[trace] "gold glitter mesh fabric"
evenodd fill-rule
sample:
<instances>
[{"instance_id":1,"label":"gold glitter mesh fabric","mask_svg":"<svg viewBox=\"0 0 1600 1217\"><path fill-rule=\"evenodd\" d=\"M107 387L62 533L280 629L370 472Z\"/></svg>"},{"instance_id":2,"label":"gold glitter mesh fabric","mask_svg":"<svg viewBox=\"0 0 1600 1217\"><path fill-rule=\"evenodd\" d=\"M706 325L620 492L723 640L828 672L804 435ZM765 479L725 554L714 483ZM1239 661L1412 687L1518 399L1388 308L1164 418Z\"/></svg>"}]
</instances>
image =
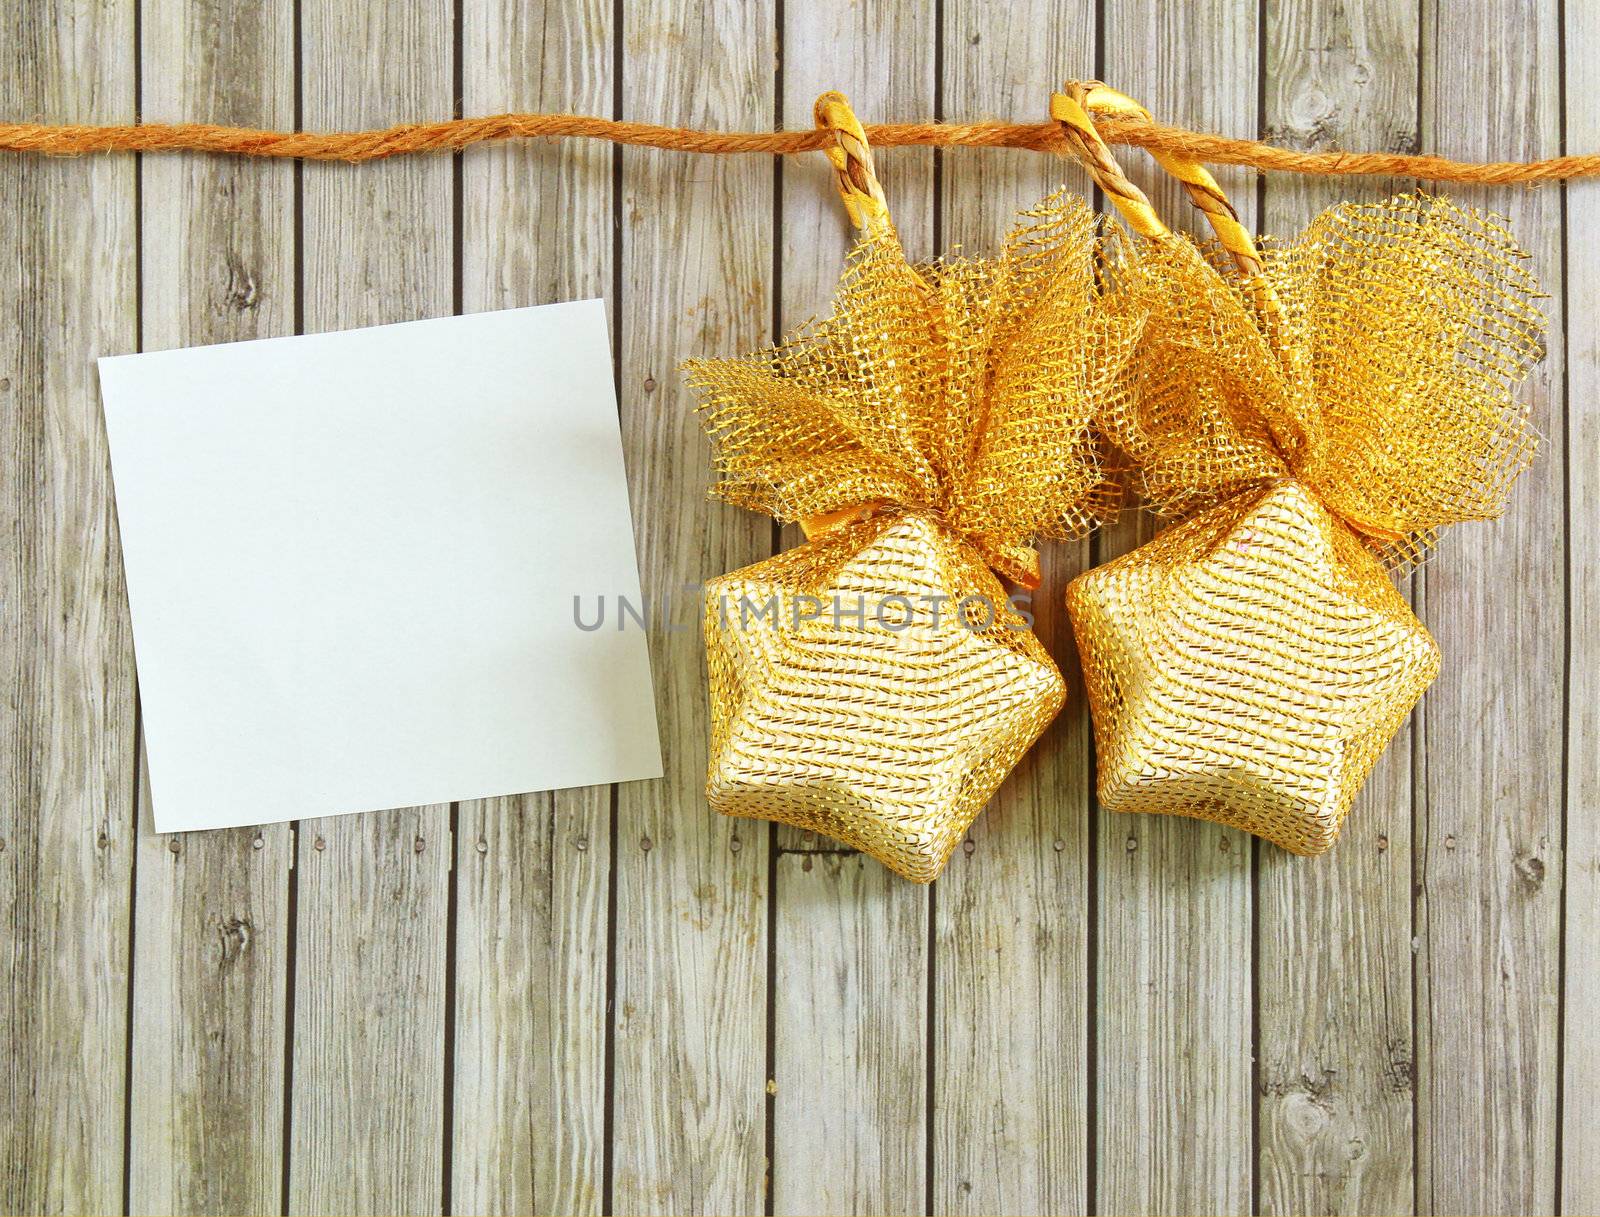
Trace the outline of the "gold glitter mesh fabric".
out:
<instances>
[{"instance_id":1,"label":"gold glitter mesh fabric","mask_svg":"<svg viewBox=\"0 0 1600 1217\"><path fill-rule=\"evenodd\" d=\"M1063 192L1024 214L997 257L910 265L888 223L872 225L852 254L831 315L770 350L745 358L695 361L686 366L723 475L715 493L733 503L807 525L813 539L798 548L716 580L708 587L705 620L713 727L707 798L720 812L777 820L821 832L864 850L909 879L931 881L999 783L1061 707L1063 679L992 571L1028 586L1038 582L1034 538L1082 534L1114 502L1090 425L1136 336L1128 314L1107 315L1097 304L1097 222L1083 202Z\"/></svg>"},{"instance_id":2,"label":"gold glitter mesh fabric","mask_svg":"<svg viewBox=\"0 0 1600 1217\"><path fill-rule=\"evenodd\" d=\"M692 360L686 365L723 475L714 492L726 501L791 522L887 503L935 516L1007 574L1026 575L1034 538L1079 536L1115 505L1114 488L1102 472L1090 423L1110 391L1137 330L1128 317L1106 313L1097 303L1097 221L1081 199L1061 191L1023 214L994 259L962 258L912 266L888 224L869 230L852 253L830 317L807 327L774 348L743 359Z\"/></svg>"},{"instance_id":3,"label":"gold glitter mesh fabric","mask_svg":"<svg viewBox=\"0 0 1600 1217\"><path fill-rule=\"evenodd\" d=\"M1499 514L1514 478L1530 464L1537 440L1514 390L1540 352L1542 320L1524 257L1500 223L1426 195L1409 193L1380 204L1339 206L1323 213L1294 244L1263 249L1260 275L1246 278L1222 259L1180 239L1147 244L1117 269L1117 293L1129 309L1148 311L1138 350L1126 366L1128 393L1111 396L1100 426L1129 462L1137 488L1164 514L1181 519L1150 543L1073 581L1066 597L1085 671L1098 751L1100 801L1110 810L1192 814L1242 828L1304 855L1326 850L1376 759L1439 669L1438 647L1393 587L1385 568L1420 559L1440 526Z\"/></svg>"}]
</instances>

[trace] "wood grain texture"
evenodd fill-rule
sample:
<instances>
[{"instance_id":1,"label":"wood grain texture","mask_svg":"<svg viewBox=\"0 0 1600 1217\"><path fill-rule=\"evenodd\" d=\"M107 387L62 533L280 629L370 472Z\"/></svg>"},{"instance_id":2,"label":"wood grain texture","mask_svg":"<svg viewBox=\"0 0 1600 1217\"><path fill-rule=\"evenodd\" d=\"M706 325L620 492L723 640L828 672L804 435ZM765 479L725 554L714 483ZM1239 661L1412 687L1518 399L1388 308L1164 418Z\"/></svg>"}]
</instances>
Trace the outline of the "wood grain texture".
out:
<instances>
[{"instance_id":1,"label":"wood grain texture","mask_svg":"<svg viewBox=\"0 0 1600 1217\"><path fill-rule=\"evenodd\" d=\"M287 895L294 839L287 825L230 829L212 833L158 834L154 827L144 770L141 785L132 1086L129 1105L129 1212L150 1214L276 1212L281 1208L287 948Z\"/></svg>"},{"instance_id":2,"label":"wood grain texture","mask_svg":"<svg viewBox=\"0 0 1600 1217\"><path fill-rule=\"evenodd\" d=\"M1600 181L1569 183L1565 218L1567 378L1567 555L1569 652L1567 665L1566 856L1562 1109L1559 1211L1568 1214L1600 1211L1600 1124L1593 1115L1600 1092L1600 525L1593 506L1600 501L1600 245L1592 237L1600 231ZM1600 148L1600 96L1572 67L1600 62L1600 5L1571 3L1565 7L1564 47L1568 71L1565 94L1566 144L1573 148Z\"/></svg>"},{"instance_id":3,"label":"wood grain texture","mask_svg":"<svg viewBox=\"0 0 1600 1217\"><path fill-rule=\"evenodd\" d=\"M1588 1212L1600 1207L1600 985L1599 536L1598 184L1451 195L1509 212L1551 297L1550 355L1528 390L1547 444L1504 522L1458 528L1414 581L1415 603L1445 648L1445 672L1375 774L1332 855L1299 861L1209 824L1095 813L1081 692L980 819L931 896L849 850L708 812L702 796L707 724L696 583L771 552L768 521L704 499L711 463L675 366L686 355L745 351L826 306L851 233L820 159L710 158L627 150L618 209L611 148L579 143L477 149L462 158L457 200L450 158L298 169L203 158L0 159L0 855L0 1212L121 1211L150 1212L278 1211L314 1212L580 1211L734 1212L917 1211L958 1212L1412 1212ZM332 328L605 294L617 342L627 456L669 776L662 782L475 803L428 808L179 837L154 835L137 765L132 659L92 358L100 354L275 333ZM1373 147L1500 159L1553 154L1600 149L1600 108L1582 73L1600 50L1596 6L1556 0L1266 0L1196 0L630 2L599 0L402 0L377 6L294 0L61 0L13 7L0 48L5 117L113 121L187 117L293 126L296 51L306 128L378 125L463 112L578 109L726 129L806 124L815 92L842 87L867 119L1036 118L1063 77L1101 75L1174 122L1307 147ZM895 214L912 250L992 248L1013 212L1076 170L1027 153L906 150L879 159ZM1077 681L1060 591L1073 572L1150 534L1138 521L1047 554L1038 632ZM1379 196L1391 183L1269 179L1262 227L1288 234L1331 199ZM1194 215L1140 152L1118 153L1171 219ZM1231 171L1223 183L1253 217L1255 178Z\"/></svg>"},{"instance_id":4,"label":"wood grain texture","mask_svg":"<svg viewBox=\"0 0 1600 1217\"><path fill-rule=\"evenodd\" d=\"M1412 736L1408 725L1380 758L1330 854L1305 860L1266 845L1259 847L1257 904L1258 1084L1258 1203L1261 1213L1406 1213L1414 1203L1411 891ZM1279 1L1267 4L1263 127L1272 142L1304 149L1359 147L1413 152L1417 135L1418 8L1415 0L1378 0L1359 7L1328 0ZM1326 181L1279 177L1266 181L1262 229L1288 240L1320 211L1345 199L1380 199L1410 184L1380 181Z\"/></svg>"},{"instance_id":5,"label":"wood grain texture","mask_svg":"<svg viewBox=\"0 0 1600 1217\"><path fill-rule=\"evenodd\" d=\"M7 158L0 168L0 508L0 964L5 980L0 986L0 1212L110 1212L122 1207L131 880L134 853L135 721L134 675L94 358L136 346L135 167L130 159L76 162ZM0 91L8 108L52 121L128 122L136 109L132 0L94 4L38 3L10 11L0 48Z\"/></svg>"},{"instance_id":6,"label":"wood grain texture","mask_svg":"<svg viewBox=\"0 0 1600 1217\"><path fill-rule=\"evenodd\" d=\"M457 889L452 1207L468 1213L598 1213L604 1197L607 949L612 790L600 787L460 804L456 838ZM612 290L612 150L598 143L475 148L462 159L462 308L467 312L604 296ZM613 108L611 5L599 3L526 5L512 0L468 0L463 9L463 112L476 115L522 109L603 114Z\"/></svg>"},{"instance_id":7,"label":"wood grain texture","mask_svg":"<svg viewBox=\"0 0 1600 1217\"><path fill-rule=\"evenodd\" d=\"M919 1212L925 1202L929 888L904 882L870 858L848 852L781 854L775 872L773 1023L772 1188L775 1213ZM779 121L782 126L808 123L816 96L829 89L842 89L863 122L910 120L933 112L936 8L932 0L820 0L815 4L785 7ZM778 329L787 333L828 310L855 235L824 157L819 155L786 159L782 165ZM908 148L875 157L897 228L912 258L933 256L932 150ZM843 851L838 842L781 826L775 834L781 849ZM783 530L783 547L802 543L797 527Z\"/></svg>"},{"instance_id":8,"label":"wood grain texture","mask_svg":"<svg viewBox=\"0 0 1600 1217\"><path fill-rule=\"evenodd\" d=\"M777 1046L774 1113L773 1212L779 1214L921 1212L924 1202L927 1011L926 974L926 889L909 884L860 852L785 852L778 857L774 1037ZM924 897L919 901L904 898L907 889Z\"/></svg>"},{"instance_id":9,"label":"wood grain texture","mask_svg":"<svg viewBox=\"0 0 1600 1217\"><path fill-rule=\"evenodd\" d=\"M442 1197L445 897L450 852L442 810L421 809L302 822L299 829L298 886L289 1202L291 1214L440 1212Z\"/></svg>"},{"instance_id":10,"label":"wood grain texture","mask_svg":"<svg viewBox=\"0 0 1600 1217\"><path fill-rule=\"evenodd\" d=\"M1540 462L1518 484L1507 516L1490 526L1464 525L1446 534L1436 557L1419 574L1424 619L1442 645L1443 671L1414 719L1424 748L1417 778L1419 1014L1418 1208L1424 1212L1550 1212L1555 1204L1558 1033L1564 717L1560 682L1566 655L1563 474L1561 201L1558 192L1461 192L1456 199L1505 211L1550 299L1548 354L1524 390L1545 441ZM1443 155L1524 159L1553 153L1559 146L1558 3L1488 0L1477 5L1428 4L1423 43L1423 142Z\"/></svg>"},{"instance_id":11,"label":"wood grain texture","mask_svg":"<svg viewBox=\"0 0 1600 1217\"><path fill-rule=\"evenodd\" d=\"M464 1213L599 1213L603 1199L607 876L609 849L609 788L463 803L458 824L458 896L452 1209Z\"/></svg>"},{"instance_id":12,"label":"wood grain texture","mask_svg":"<svg viewBox=\"0 0 1600 1217\"><path fill-rule=\"evenodd\" d=\"M154 832L148 782L142 780L138 851L128 1203L133 1213L275 1212L281 1205L287 974L287 909L294 836L288 824L176 835ZM144 348L154 350L291 333L296 315L292 168L227 159L150 157L141 165L141 312ZM146 0L141 14L142 114L146 120L195 120L290 126L294 118L293 11L287 0L270 0L228 9L164 0Z\"/></svg>"},{"instance_id":13,"label":"wood grain texture","mask_svg":"<svg viewBox=\"0 0 1600 1217\"><path fill-rule=\"evenodd\" d=\"M1095 1204L1101 1212L1244 1212L1251 1209L1254 1176L1252 947L1253 941L1252 840L1243 833L1180 817L1098 813L1097 817L1098 939L1097 1103ZM1253 134L1257 127L1257 8L1224 0L1141 0L1105 6L1103 79L1144 103L1159 119L1208 130ZM1194 230L1197 217L1176 184L1137 152L1118 150L1127 171L1174 226ZM1097 558L1102 562L1152 534L1148 517L1120 524L1101 536ZM1256 215L1253 178L1236 170L1216 174L1249 226Z\"/></svg>"},{"instance_id":14,"label":"wood grain texture","mask_svg":"<svg viewBox=\"0 0 1600 1217\"><path fill-rule=\"evenodd\" d=\"M708 733L699 583L770 553L770 522L706 499L712 464L677 368L684 357L751 350L771 337L773 168L770 160L693 158L628 149L622 153L620 348L621 407L643 591L653 610L651 651L666 777L619 787L615 935L613 1210L620 1212L759 1212L764 1208L768 882L768 826L715 815L703 799ZM649 0L627 6L623 30L623 117L694 126L770 127L774 119L775 12L770 0L707 8L696 0Z\"/></svg>"},{"instance_id":15,"label":"wood grain texture","mask_svg":"<svg viewBox=\"0 0 1600 1217\"><path fill-rule=\"evenodd\" d=\"M442 1203L447 928L452 844L447 807L427 807L305 821L299 825L289 1198L290 1212L438 1212ZM358 167L311 165L304 167L302 276L305 328L311 332L450 314L452 310L452 163L441 157ZM364 9L328 0L302 0L302 107L305 126L328 128L451 115L452 10L446 0L405 0Z\"/></svg>"},{"instance_id":16,"label":"wood grain texture","mask_svg":"<svg viewBox=\"0 0 1600 1217\"><path fill-rule=\"evenodd\" d=\"M1036 631L1069 680L1068 698L1061 714L1002 787L951 862L937 887L933 1208L946 1213L1082 1212L1088 1204L1089 1108L1088 802L1091 779L1087 716L1073 643L1061 596L1066 582L1087 565L1089 546L1083 543L1045 547L1044 582L1033 598ZM993 6L969 0L945 4L943 115L952 121L1004 116L1025 120L1046 114L1049 92L1069 76L1093 77L1095 6L1087 0L1036 0L1010 6L1000 22ZM943 245L981 255L995 251L1016 214L1065 182L1087 194L1087 178L1072 162L1011 152L949 151L943 155Z\"/></svg>"}]
</instances>

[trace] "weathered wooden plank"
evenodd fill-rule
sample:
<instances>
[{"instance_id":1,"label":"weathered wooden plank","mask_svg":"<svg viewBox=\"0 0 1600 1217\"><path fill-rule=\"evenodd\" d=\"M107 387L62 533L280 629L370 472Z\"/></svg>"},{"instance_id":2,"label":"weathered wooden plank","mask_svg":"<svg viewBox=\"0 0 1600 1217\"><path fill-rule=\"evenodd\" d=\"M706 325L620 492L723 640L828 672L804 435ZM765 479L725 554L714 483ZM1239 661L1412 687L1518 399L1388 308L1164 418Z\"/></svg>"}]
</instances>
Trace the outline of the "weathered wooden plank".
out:
<instances>
[{"instance_id":1,"label":"weathered wooden plank","mask_svg":"<svg viewBox=\"0 0 1600 1217\"><path fill-rule=\"evenodd\" d=\"M1419 1017L1418 1209L1424 1212L1549 1212L1554 1204L1560 937L1563 708L1559 681L1565 658L1562 364L1560 197L1556 192L1451 191L1460 200L1505 211L1551 298L1548 355L1525 390L1546 441L1539 465L1518 485L1510 512L1498 523L1454 529L1417 577L1426 620L1443 650L1443 673L1423 701L1417 731L1425 746L1417 783ZM1423 43L1423 144L1441 154L1474 159L1516 159L1553 155L1560 146L1558 3L1494 0L1470 6L1429 5Z\"/></svg>"},{"instance_id":2,"label":"weathered wooden plank","mask_svg":"<svg viewBox=\"0 0 1600 1217\"><path fill-rule=\"evenodd\" d=\"M1037 632L1069 679L1067 706L976 822L936 887L933 1211L945 1213L1083 1212L1088 1204L1089 802L1090 773L1088 724L1074 646L1061 597L1066 582L1087 565L1088 543L1046 547L1043 584L1032 600ZM1096 6L1089 0L1033 0L998 10L976 0L946 0L944 27L944 113L952 122L988 117L1025 121L1046 115L1049 94L1069 76L1093 77ZM995 251L1017 210L1035 203L1064 181L1087 194L1088 180L1072 162L1024 153L954 150L943 155L943 245L981 255Z\"/></svg>"},{"instance_id":3,"label":"weathered wooden plank","mask_svg":"<svg viewBox=\"0 0 1600 1217\"><path fill-rule=\"evenodd\" d=\"M705 501L712 467L676 365L689 355L743 352L770 338L773 168L766 160L701 158L626 149L623 154L621 345L621 406L644 593L655 612L650 641L667 777L619 787L615 937L613 1210L751 1212L763 1209L766 1060L768 832L764 825L715 816L703 799L708 730L699 594L690 586L770 553L770 524L752 514ZM775 13L771 0L707 8L696 0L652 0L627 7L624 30L623 117L694 126L759 128L772 125Z\"/></svg>"},{"instance_id":4,"label":"weathered wooden plank","mask_svg":"<svg viewBox=\"0 0 1600 1217\"><path fill-rule=\"evenodd\" d=\"M183 834L155 833L145 771L141 771L132 1090L129 1099L129 1212L148 1214L274 1212L281 1207L288 882L294 841L286 825Z\"/></svg>"},{"instance_id":5,"label":"weathered wooden plank","mask_svg":"<svg viewBox=\"0 0 1600 1217\"><path fill-rule=\"evenodd\" d=\"M607 787L461 803L458 814L452 1208L467 1213L599 1213L603 1198L608 908L612 791ZM570 144L473 149L463 163L462 308L468 312L609 295L612 287L612 152L601 144ZM468 0L463 9L463 111L470 115L522 110L603 114L613 110L611 5L596 1L528 7L513 0Z\"/></svg>"},{"instance_id":6,"label":"weathered wooden plank","mask_svg":"<svg viewBox=\"0 0 1600 1217\"><path fill-rule=\"evenodd\" d=\"M129 1190L131 1212L271 1212L281 1206L288 894L294 835L285 824L181 835L156 835L150 817L148 784L142 782L136 903ZM295 317L292 167L218 158L150 157L142 165L142 338L146 350L291 333ZM142 116L148 121L198 120L287 128L294 119L293 10L285 0L242 6L223 22L211 11L171 0L146 0L142 15Z\"/></svg>"},{"instance_id":7,"label":"weathered wooden plank","mask_svg":"<svg viewBox=\"0 0 1600 1217\"><path fill-rule=\"evenodd\" d=\"M289 1203L291 1212L438 1212L441 1206L448 893L451 846L447 807L425 807L302 822L298 836ZM452 306L452 173L446 158L416 158L370 166L307 165L304 169L302 273L305 329L319 331L450 313ZM302 114L307 128L363 128L409 119L448 117L452 111L452 9L447 0L406 0L364 9L326 0L302 0Z\"/></svg>"},{"instance_id":8,"label":"weathered wooden plank","mask_svg":"<svg viewBox=\"0 0 1600 1217\"><path fill-rule=\"evenodd\" d=\"M914 887L862 853L833 851L781 853L777 867L775 1002L774 1213L920 1213L924 1204L926 1061L927 1055L926 888ZM905 898L907 888L923 897L920 901Z\"/></svg>"},{"instance_id":9,"label":"weathered wooden plank","mask_svg":"<svg viewBox=\"0 0 1600 1217\"><path fill-rule=\"evenodd\" d=\"M11 157L0 163L0 381L0 856L0 1025L5 1045L0 1063L0 1209L9 1212L111 1212L122 1206L130 884L134 853L135 727L134 673L94 358L136 348L135 164L131 159L66 161ZM48 121L127 122L135 111L134 2L109 0L92 7L63 3L28 4L9 12L0 51L0 93L9 112Z\"/></svg>"},{"instance_id":10,"label":"weathered wooden plank","mask_svg":"<svg viewBox=\"0 0 1600 1217\"><path fill-rule=\"evenodd\" d=\"M1567 333L1567 491L1569 620L1565 928L1563 1084L1559 1211L1570 1215L1600 1210L1600 1126L1592 1116L1600 1089L1600 526L1593 507L1600 497L1600 324L1600 247L1593 238L1600 230L1600 180L1568 185L1565 241ZM1583 79L1569 75L1565 93L1566 145L1575 151L1600 150L1600 96ZM1600 5L1571 3L1565 7L1564 52L1568 67L1600 62Z\"/></svg>"},{"instance_id":11,"label":"weathered wooden plank","mask_svg":"<svg viewBox=\"0 0 1600 1217\"><path fill-rule=\"evenodd\" d=\"M609 788L463 803L458 823L459 867L452 1209L464 1213L600 1213L604 1154L605 1027Z\"/></svg>"},{"instance_id":12,"label":"weathered wooden plank","mask_svg":"<svg viewBox=\"0 0 1600 1217\"><path fill-rule=\"evenodd\" d=\"M783 853L775 869L774 1034L771 1185L776 1213L920 1211L925 1201L928 889L899 879L869 857L848 853ZM934 112L934 2L826 0L785 10L779 122L788 126L809 124L816 95L830 88L845 91L863 122L917 120ZM786 159L782 171L778 326L787 332L827 310L855 235L823 156ZM897 227L912 257L932 255L932 153L909 149L876 157ZM790 828L777 830L780 849L839 850L838 843ZM784 547L802 543L798 528L784 530Z\"/></svg>"},{"instance_id":13,"label":"weathered wooden plank","mask_svg":"<svg viewBox=\"0 0 1600 1217\"><path fill-rule=\"evenodd\" d=\"M1262 1213L1399 1213L1411 1211L1414 1196L1411 899L1412 733L1406 728L1380 760L1330 855L1305 860L1264 844L1259 853L1257 904L1258 1084L1258 1205ZM1355 8L1329 0L1277 0L1267 6L1263 127L1272 143L1310 149L1349 147L1413 151L1417 140L1417 0L1382 0ZM1408 183L1279 176L1266 181L1262 227L1290 239L1323 208L1345 199L1379 199Z\"/></svg>"},{"instance_id":14,"label":"weathered wooden plank","mask_svg":"<svg viewBox=\"0 0 1600 1217\"><path fill-rule=\"evenodd\" d=\"M439 1212L441 1203L444 975L448 839L444 809L427 808L302 822L299 832L299 907L294 1002L289 1212Z\"/></svg>"},{"instance_id":15,"label":"weathered wooden plank","mask_svg":"<svg viewBox=\"0 0 1600 1217\"><path fill-rule=\"evenodd\" d=\"M1253 1179L1252 1063L1252 844L1246 834L1187 818L1099 813L1097 817L1098 999L1096 1074L1097 1102L1095 1205L1102 1212L1244 1212L1251 1208ZM1257 127L1257 8L1224 0L1144 0L1104 6L1104 79L1145 103L1159 119L1203 129L1250 135ZM1171 221L1194 230L1197 219L1174 183L1133 150L1118 150L1124 165ZM1254 178L1232 170L1216 175L1249 224L1255 217ZM1098 556L1103 561L1151 534L1147 521L1119 525L1102 536Z\"/></svg>"}]
</instances>

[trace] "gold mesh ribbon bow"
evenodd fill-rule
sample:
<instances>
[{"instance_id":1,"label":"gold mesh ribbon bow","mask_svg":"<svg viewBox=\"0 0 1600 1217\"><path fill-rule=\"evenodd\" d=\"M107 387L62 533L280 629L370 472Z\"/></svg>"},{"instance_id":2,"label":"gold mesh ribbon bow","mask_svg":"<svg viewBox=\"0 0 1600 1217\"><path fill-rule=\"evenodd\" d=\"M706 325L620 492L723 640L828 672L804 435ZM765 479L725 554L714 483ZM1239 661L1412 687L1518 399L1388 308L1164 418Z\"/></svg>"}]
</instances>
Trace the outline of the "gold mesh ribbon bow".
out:
<instances>
[{"instance_id":1,"label":"gold mesh ribbon bow","mask_svg":"<svg viewBox=\"0 0 1600 1217\"><path fill-rule=\"evenodd\" d=\"M1294 243L1258 249L1210 175L1193 162L1163 160L1213 222L1221 246L1204 249L1168 232L1098 139L1087 111L1139 108L1099 83L1073 85L1052 100L1052 115L1143 243L1115 273L1117 297L1146 315L1138 350L1126 366L1128 390L1100 418L1103 431L1131 462L1140 491L1174 523L1148 544L1073 581L1067 595L1095 726L1100 803L1111 810L1195 815L1239 827L1303 855L1328 849L1374 762L1439 669L1438 646L1395 589L1384 568L1420 559L1440 526L1500 514L1513 479L1531 463L1536 439L1513 390L1539 355L1543 322L1524 256L1500 222L1418 192L1324 211Z\"/></svg>"},{"instance_id":2,"label":"gold mesh ribbon bow","mask_svg":"<svg viewBox=\"0 0 1600 1217\"><path fill-rule=\"evenodd\" d=\"M908 879L932 881L985 802L1063 704L1063 678L993 572L1031 588L1039 581L1033 538L1082 534L1110 504L1089 422L1132 342L1131 325L1102 316L1096 299L1096 219L1082 201L1059 193L1025 214L996 258L909 265L893 228L862 129L841 94L829 93L817 101L816 122L836 135L829 152L848 211L862 230L828 318L753 356L688 363L722 476L714 493L733 503L805 525L808 543L709 583L704 621L712 718L708 800L725 814L771 819L827 834L871 854Z\"/></svg>"}]
</instances>

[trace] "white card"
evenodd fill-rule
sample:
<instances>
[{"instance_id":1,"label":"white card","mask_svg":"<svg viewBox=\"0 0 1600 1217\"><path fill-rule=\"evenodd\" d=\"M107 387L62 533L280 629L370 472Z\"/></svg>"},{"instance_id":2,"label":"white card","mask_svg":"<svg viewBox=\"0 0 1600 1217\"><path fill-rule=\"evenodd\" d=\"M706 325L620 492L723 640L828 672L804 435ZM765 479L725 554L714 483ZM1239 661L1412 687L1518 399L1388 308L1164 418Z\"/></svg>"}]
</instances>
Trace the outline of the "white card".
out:
<instances>
[{"instance_id":1,"label":"white card","mask_svg":"<svg viewBox=\"0 0 1600 1217\"><path fill-rule=\"evenodd\" d=\"M156 830L163 832L240 825L654 777L662 773L646 638L634 617L622 629L613 606L602 629L579 628L574 599L592 628L599 601L641 603L604 308L595 300L355 330L101 359L100 372L130 604Z\"/></svg>"}]
</instances>

